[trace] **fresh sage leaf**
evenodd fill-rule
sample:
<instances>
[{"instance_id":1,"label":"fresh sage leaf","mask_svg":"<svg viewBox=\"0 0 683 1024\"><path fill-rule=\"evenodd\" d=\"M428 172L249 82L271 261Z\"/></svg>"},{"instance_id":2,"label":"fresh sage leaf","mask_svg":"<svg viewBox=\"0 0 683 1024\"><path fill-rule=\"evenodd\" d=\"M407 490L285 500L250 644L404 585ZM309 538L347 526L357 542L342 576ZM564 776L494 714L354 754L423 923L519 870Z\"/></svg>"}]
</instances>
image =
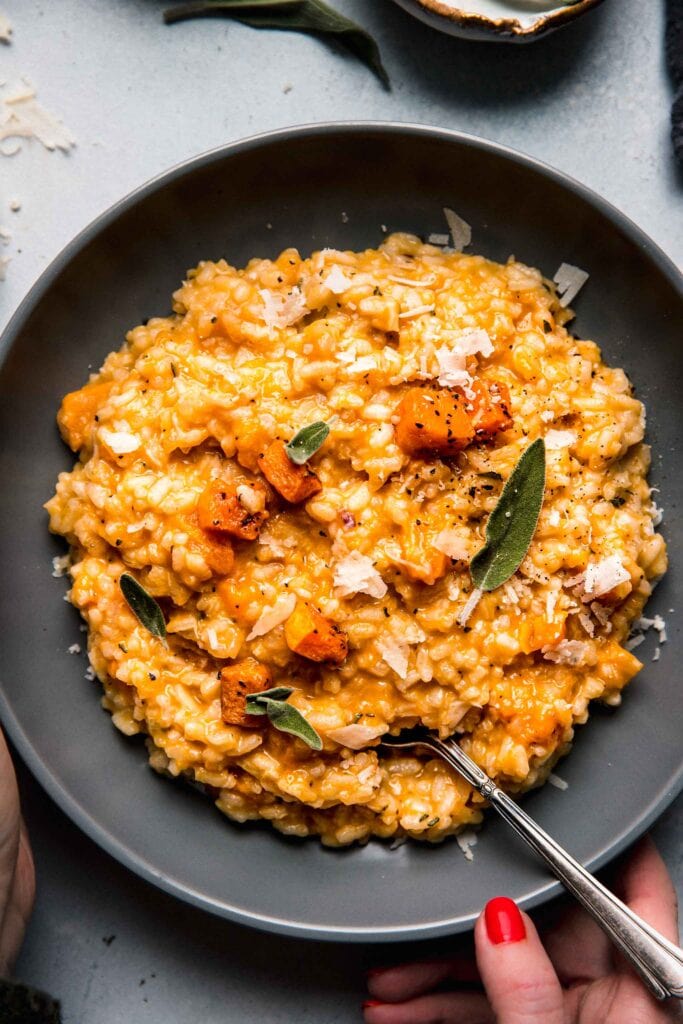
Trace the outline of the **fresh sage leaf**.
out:
<instances>
[{"instance_id":1,"label":"fresh sage leaf","mask_svg":"<svg viewBox=\"0 0 683 1024\"><path fill-rule=\"evenodd\" d=\"M263 700L275 700L286 701L293 692L292 688L284 686L274 687L268 690L255 693L247 694L247 703L256 702Z\"/></svg>"},{"instance_id":2,"label":"fresh sage leaf","mask_svg":"<svg viewBox=\"0 0 683 1024\"><path fill-rule=\"evenodd\" d=\"M545 489L545 443L540 437L525 450L507 481L496 506L489 517L486 530L486 543L474 557L470 567L472 579L476 587L483 591L492 591L506 582L516 571L527 553L538 522Z\"/></svg>"},{"instance_id":3,"label":"fresh sage leaf","mask_svg":"<svg viewBox=\"0 0 683 1024\"><path fill-rule=\"evenodd\" d=\"M255 28L269 28L288 31L298 31L314 35L326 41L338 42L364 63L379 79L386 88L390 88L389 78L382 62L378 46L370 34L355 22L335 10L322 0L194 0L194 2L182 3L165 11L164 20L168 24L192 18L207 16L227 16Z\"/></svg>"},{"instance_id":4,"label":"fresh sage leaf","mask_svg":"<svg viewBox=\"0 0 683 1024\"><path fill-rule=\"evenodd\" d=\"M119 580L119 585L123 595L129 607L138 620L150 633L166 642L166 625L162 610L157 602L131 574L123 573Z\"/></svg>"},{"instance_id":5,"label":"fresh sage leaf","mask_svg":"<svg viewBox=\"0 0 683 1024\"><path fill-rule=\"evenodd\" d=\"M269 690L247 695L246 704L246 709L249 714L267 715L271 724L278 730L292 734L301 739L314 750L322 750L322 740L316 731L296 708L286 702L293 691L290 687L273 687Z\"/></svg>"},{"instance_id":6,"label":"fresh sage leaf","mask_svg":"<svg viewBox=\"0 0 683 1024\"><path fill-rule=\"evenodd\" d=\"M330 427L323 421L318 421L301 429L286 446L286 452L290 460L298 465L304 464L322 445L330 433Z\"/></svg>"}]
</instances>

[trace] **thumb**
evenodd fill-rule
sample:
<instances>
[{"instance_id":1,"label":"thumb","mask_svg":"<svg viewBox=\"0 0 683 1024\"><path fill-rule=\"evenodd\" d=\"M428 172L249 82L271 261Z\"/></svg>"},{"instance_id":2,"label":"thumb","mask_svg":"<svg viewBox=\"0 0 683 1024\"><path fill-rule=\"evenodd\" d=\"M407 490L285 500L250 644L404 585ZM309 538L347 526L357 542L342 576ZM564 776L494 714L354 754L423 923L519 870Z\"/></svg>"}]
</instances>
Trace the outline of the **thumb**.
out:
<instances>
[{"instance_id":1,"label":"thumb","mask_svg":"<svg viewBox=\"0 0 683 1024\"><path fill-rule=\"evenodd\" d=\"M498 897L487 904L475 927L475 943L478 968L498 1024L564 1024L563 993L560 983L530 918L520 912L513 901L504 897Z\"/></svg>"}]
</instances>

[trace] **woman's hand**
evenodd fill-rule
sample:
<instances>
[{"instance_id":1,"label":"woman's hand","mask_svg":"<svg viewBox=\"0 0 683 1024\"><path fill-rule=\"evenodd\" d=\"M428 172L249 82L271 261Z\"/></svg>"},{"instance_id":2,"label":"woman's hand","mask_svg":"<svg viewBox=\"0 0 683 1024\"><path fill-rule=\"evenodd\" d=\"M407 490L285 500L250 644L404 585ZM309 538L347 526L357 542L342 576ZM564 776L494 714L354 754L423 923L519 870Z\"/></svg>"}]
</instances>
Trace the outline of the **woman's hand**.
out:
<instances>
[{"instance_id":1,"label":"woman's hand","mask_svg":"<svg viewBox=\"0 0 683 1024\"><path fill-rule=\"evenodd\" d=\"M13 765L3 735L0 731L0 978L7 977L18 954L33 904L35 885L33 861L26 829L20 814L19 797Z\"/></svg>"},{"instance_id":2,"label":"woman's hand","mask_svg":"<svg viewBox=\"0 0 683 1024\"><path fill-rule=\"evenodd\" d=\"M584 911L574 907L556 928L547 934L543 945L530 918L504 897L490 901L474 927L476 963L464 961L414 964L371 972L368 984L372 999L364 1004L365 1024L566 1024L662 1024L681 1019L677 1002L657 1003L619 957L604 934ZM678 943L676 894L666 868L652 841L646 838L636 849L623 870L623 900L639 915L669 939ZM468 990L431 992L448 980L453 984L468 983ZM485 992L477 991L470 983L479 981Z\"/></svg>"}]
</instances>

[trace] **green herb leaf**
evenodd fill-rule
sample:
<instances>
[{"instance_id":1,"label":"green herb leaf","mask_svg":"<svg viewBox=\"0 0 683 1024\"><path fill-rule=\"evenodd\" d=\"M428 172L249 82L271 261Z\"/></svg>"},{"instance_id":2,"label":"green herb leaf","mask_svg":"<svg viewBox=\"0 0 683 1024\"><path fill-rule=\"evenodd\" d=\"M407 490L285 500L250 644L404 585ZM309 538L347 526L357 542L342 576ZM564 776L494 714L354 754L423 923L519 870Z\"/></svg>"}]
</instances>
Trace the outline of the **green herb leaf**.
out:
<instances>
[{"instance_id":1,"label":"green herb leaf","mask_svg":"<svg viewBox=\"0 0 683 1024\"><path fill-rule=\"evenodd\" d=\"M270 722L276 729L295 735L309 745L313 750L320 750L322 746L322 740L316 731L296 708L286 702L293 691L290 687L281 686L257 693L247 694L246 707L248 714L262 715L267 714Z\"/></svg>"},{"instance_id":2,"label":"green herb leaf","mask_svg":"<svg viewBox=\"0 0 683 1024\"><path fill-rule=\"evenodd\" d=\"M247 694L247 703L256 702L263 700L273 700L286 701L293 692L292 688L284 686L278 686L262 692Z\"/></svg>"},{"instance_id":3,"label":"green herb leaf","mask_svg":"<svg viewBox=\"0 0 683 1024\"><path fill-rule=\"evenodd\" d=\"M322 750L322 739L316 731L296 708L285 702L270 699L267 703L267 714L272 725L278 730L292 734L303 740L308 746L315 750Z\"/></svg>"},{"instance_id":4,"label":"green herb leaf","mask_svg":"<svg viewBox=\"0 0 683 1024\"><path fill-rule=\"evenodd\" d=\"M288 31L299 31L314 35L328 41L338 42L369 67L386 88L390 88L388 75L383 65L378 47L372 36L359 25L335 10L321 0L195 0L195 2L183 3L164 12L164 20L168 24L192 18L206 16L227 16L255 28L270 28Z\"/></svg>"},{"instance_id":5,"label":"green herb leaf","mask_svg":"<svg viewBox=\"0 0 683 1024\"><path fill-rule=\"evenodd\" d=\"M541 437L528 447L519 460L504 487L498 502L487 522L485 546L473 557L471 564L471 576L476 587L483 591L492 591L506 582L518 569L527 552L537 525L545 489L545 443Z\"/></svg>"},{"instance_id":6,"label":"green herb leaf","mask_svg":"<svg viewBox=\"0 0 683 1024\"><path fill-rule=\"evenodd\" d=\"M163 613L158 603L142 586L133 576L124 572L119 578L119 586L126 601L131 610L138 620L150 633L166 642L166 627Z\"/></svg>"},{"instance_id":7,"label":"green herb leaf","mask_svg":"<svg viewBox=\"0 0 683 1024\"><path fill-rule=\"evenodd\" d=\"M290 460L298 465L304 464L322 445L330 433L330 427L323 421L317 421L300 430L286 446L286 452Z\"/></svg>"}]
</instances>

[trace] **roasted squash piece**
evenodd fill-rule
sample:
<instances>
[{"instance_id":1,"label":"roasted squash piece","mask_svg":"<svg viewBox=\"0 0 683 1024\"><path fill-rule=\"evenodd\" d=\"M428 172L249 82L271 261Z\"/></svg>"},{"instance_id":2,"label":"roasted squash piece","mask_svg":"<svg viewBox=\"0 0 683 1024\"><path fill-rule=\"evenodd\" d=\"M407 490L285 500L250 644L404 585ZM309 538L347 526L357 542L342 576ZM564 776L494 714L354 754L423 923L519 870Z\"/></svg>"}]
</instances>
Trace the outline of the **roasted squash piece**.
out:
<instances>
[{"instance_id":1,"label":"roasted squash piece","mask_svg":"<svg viewBox=\"0 0 683 1024\"><path fill-rule=\"evenodd\" d=\"M246 699L248 694L261 692L272 687L272 676L269 668L251 657L249 657L230 666L225 667L220 671L221 687L221 701L222 719L226 724L253 727L263 724L259 716L246 714Z\"/></svg>"},{"instance_id":2,"label":"roasted squash piece","mask_svg":"<svg viewBox=\"0 0 683 1024\"><path fill-rule=\"evenodd\" d=\"M490 440L499 432L509 429L513 422L510 413L510 394L507 385L499 381L484 381L480 379L474 379L468 389L470 393L465 407L473 423L477 440ZM470 397L474 392L474 398Z\"/></svg>"},{"instance_id":3,"label":"roasted squash piece","mask_svg":"<svg viewBox=\"0 0 683 1024\"><path fill-rule=\"evenodd\" d=\"M292 651L314 662L330 661L340 663L347 657L348 644L346 635L339 626L328 619L311 604L299 600L294 610L285 623L285 635L286 643Z\"/></svg>"},{"instance_id":4,"label":"roasted squash piece","mask_svg":"<svg viewBox=\"0 0 683 1024\"><path fill-rule=\"evenodd\" d=\"M259 463L261 470L268 481L285 500L293 504L298 504L308 499L321 491L322 486L317 476L310 470L306 464L297 465L291 461L287 455L284 442L280 441L274 441L259 458Z\"/></svg>"},{"instance_id":5,"label":"roasted squash piece","mask_svg":"<svg viewBox=\"0 0 683 1024\"><path fill-rule=\"evenodd\" d=\"M202 529L199 524L197 512L193 512L182 517L181 521L189 536L188 547L202 556L213 573L218 576L226 576L231 572L234 564L234 551L229 537L215 531Z\"/></svg>"},{"instance_id":6,"label":"roasted squash piece","mask_svg":"<svg viewBox=\"0 0 683 1024\"><path fill-rule=\"evenodd\" d=\"M228 483L218 480L213 480L201 495L197 506L198 520L201 528L222 534L226 533L240 539L251 541L256 539L262 526L269 514L266 509L266 489L261 483Z\"/></svg>"},{"instance_id":7,"label":"roasted squash piece","mask_svg":"<svg viewBox=\"0 0 683 1024\"><path fill-rule=\"evenodd\" d=\"M519 628L519 638L521 649L526 655L545 647L559 643L566 636L565 621L566 616L549 620L545 616L537 615L531 615L522 621Z\"/></svg>"},{"instance_id":8,"label":"roasted squash piece","mask_svg":"<svg viewBox=\"0 0 683 1024\"><path fill-rule=\"evenodd\" d=\"M456 454L475 439L475 429L466 409L466 400L456 389L412 387L405 393L397 409L399 421L396 427L396 441L407 454L429 453L448 456Z\"/></svg>"},{"instance_id":9,"label":"roasted squash piece","mask_svg":"<svg viewBox=\"0 0 683 1024\"><path fill-rule=\"evenodd\" d=\"M75 452L84 446L94 426L98 408L105 403L113 384L113 380L90 383L76 391L70 392L63 398L57 419L58 425L63 438L70 448Z\"/></svg>"}]
</instances>

